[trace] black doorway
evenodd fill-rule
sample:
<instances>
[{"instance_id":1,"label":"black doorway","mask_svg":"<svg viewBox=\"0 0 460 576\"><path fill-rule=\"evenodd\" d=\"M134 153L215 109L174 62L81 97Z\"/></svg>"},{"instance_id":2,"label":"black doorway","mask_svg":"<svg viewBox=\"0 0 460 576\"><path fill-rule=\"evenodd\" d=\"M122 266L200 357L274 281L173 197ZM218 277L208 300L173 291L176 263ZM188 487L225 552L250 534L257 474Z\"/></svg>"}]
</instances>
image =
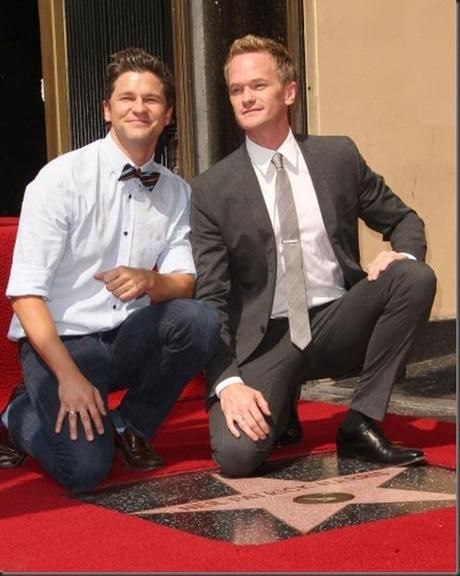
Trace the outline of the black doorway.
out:
<instances>
[{"instance_id":1,"label":"black doorway","mask_svg":"<svg viewBox=\"0 0 460 576\"><path fill-rule=\"evenodd\" d=\"M2 100L0 111L0 216L15 216L19 215L25 187L35 176L47 160L44 109L44 104L41 94L41 85L42 73L38 9L37 2L32 0L5 0L0 3L0 92Z\"/></svg>"}]
</instances>

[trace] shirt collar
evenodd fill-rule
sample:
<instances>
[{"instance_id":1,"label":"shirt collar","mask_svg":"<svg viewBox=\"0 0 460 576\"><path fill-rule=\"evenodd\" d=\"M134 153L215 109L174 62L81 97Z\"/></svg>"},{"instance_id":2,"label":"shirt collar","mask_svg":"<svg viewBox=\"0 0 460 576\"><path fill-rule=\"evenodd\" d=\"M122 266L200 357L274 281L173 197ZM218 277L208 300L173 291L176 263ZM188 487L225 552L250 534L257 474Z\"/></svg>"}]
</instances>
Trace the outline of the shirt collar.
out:
<instances>
[{"instance_id":1,"label":"shirt collar","mask_svg":"<svg viewBox=\"0 0 460 576\"><path fill-rule=\"evenodd\" d=\"M121 174L125 165L128 164L134 165L132 161L117 145L109 132L106 136L103 142L104 151L114 171L117 175ZM162 166L158 164L154 161L154 154L151 159L140 167L142 171L161 171Z\"/></svg>"},{"instance_id":2,"label":"shirt collar","mask_svg":"<svg viewBox=\"0 0 460 576\"><path fill-rule=\"evenodd\" d=\"M253 165L259 169L261 173L266 176L271 165L271 161L274 154L278 152L282 154L285 161L289 164L292 169L296 170L298 165L298 159L299 149L291 129L287 137L277 150L266 148L259 145L254 142L246 135L246 145L248 154Z\"/></svg>"}]
</instances>

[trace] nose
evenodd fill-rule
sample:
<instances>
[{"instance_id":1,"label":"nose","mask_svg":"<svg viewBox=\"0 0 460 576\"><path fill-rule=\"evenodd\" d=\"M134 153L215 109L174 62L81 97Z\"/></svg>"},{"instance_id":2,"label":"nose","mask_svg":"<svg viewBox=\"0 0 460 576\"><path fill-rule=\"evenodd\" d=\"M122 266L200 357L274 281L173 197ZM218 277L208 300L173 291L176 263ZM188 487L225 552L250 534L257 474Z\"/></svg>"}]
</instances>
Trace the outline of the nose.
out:
<instances>
[{"instance_id":1,"label":"nose","mask_svg":"<svg viewBox=\"0 0 460 576\"><path fill-rule=\"evenodd\" d=\"M132 110L135 112L141 113L144 111L145 107L145 105L143 99L139 97L134 100L132 104Z\"/></svg>"},{"instance_id":2,"label":"nose","mask_svg":"<svg viewBox=\"0 0 460 576\"><path fill-rule=\"evenodd\" d=\"M255 99L253 92L250 87L246 86L243 91L243 104L246 105L253 103Z\"/></svg>"}]
</instances>

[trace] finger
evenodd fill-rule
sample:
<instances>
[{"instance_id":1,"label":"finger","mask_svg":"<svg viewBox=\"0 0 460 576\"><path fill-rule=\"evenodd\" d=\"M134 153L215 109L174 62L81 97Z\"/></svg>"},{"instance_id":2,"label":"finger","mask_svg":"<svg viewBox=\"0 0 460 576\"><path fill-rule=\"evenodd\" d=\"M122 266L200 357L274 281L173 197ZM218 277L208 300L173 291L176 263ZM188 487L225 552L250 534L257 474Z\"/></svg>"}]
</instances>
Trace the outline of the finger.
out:
<instances>
[{"instance_id":1,"label":"finger","mask_svg":"<svg viewBox=\"0 0 460 576\"><path fill-rule=\"evenodd\" d=\"M260 393L255 396L255 398L256 402L261 411L267 416L271 416L271 414L268 403L264 397L261 393Z\"/></svg>"},{"instance_id":2,"label":"finger","mask_svg":"<svg viewBox=\"0 0 460 576\"><path fill-rule=\"evenodd\" d=\"M94 275L94 278L103 282L107 284L108 283L114 279L118 275L112 270L108 270L110 271L103 271L99 272Z\"/></svg>"},{"instance_id":3,"label":"finger","mask_svg":"<svg viewBox=\"0 0 460 576\"><path fill-rule=\"evenodd\" d=\"M238 426L252 441L256 442L261 439L265 439L265 435L262 431L262 435L256 432L252 427L253 425L255 429L259 428L255 426L255 422L253 420L250 425L247 419L237 421Z\"/></svg>"},{"instance_id":4,"label":"finger","mask_svg":"<svg viewBox=\"0 0 460 576\"><path fill-rule=\"evenodd\" d=\"M94 405L88 408L92 420L96 429L99 434L103 434L104 432L104 425L100 416L100 414L96 405Z\"/></svg>"},{"instance_id":5,"label":"finger","mask_svg":"<svg viewBox=\"0 0 460 576\"><path fill-rule=\"evenodd\" d=\"M94 397L97 408L99 412L105 416L107 413L105 407L104 402L100 393L98 389L95 389L94 393Z\"/></svg>"},{"instance_id":6,"label":"finger","mask_svg":"<svg viewBox=\"0 0 460 576\"><path fill-rule=\"evenodd\" d=\"M379 269L379 273L385 271L392 262L395 261L395 258L386 258L385 260L381 262Z\"/></svg>"},{"instance_id":7,"label":"finger","mask_svg":"<svg viewBox=\"0 0 460 576\"><path fill-rule=\"evenodd\" d=\"M78 436L77 427L78 416L78 412L74 412L72 413L68 412L68 417L70 434L70 438L73 440L77 440Z\"/></svg>"},{"instance_id":8,"label":"finger","mask_svg":"<svg viewBox=\"0 0 460 576\"><path fill-rule=\"evenodd\" d=\"M382 272L386 270L386 269L390 263L390 261L386 260L380 262L372 267L372 270L368 276L370 280L376 280Z\"/></svg>"},{"instance_id":9,"label":"finger","mask_svg":"<svg viewBox=\"0 0 460 576\"><path fill-rule=\"evenodd\" d=\"M249 416L246 419L248 426L257 434L260 439L264 439L269 432L269 427L264 417L257 407L257 411L251 411Z\"/></svg>"},{"instance_id":10,"label":"finger","mask_svg":"<svg viewBox=\"0 0 460 576\"><path fill-rule=\"evenodd\" d=\"M261 412L257 408L257 412L254 414L250 412L246 418L245 416L245 423L250 430L256 435L258 440L262 440L266 438L269 432L269 427L263 416Z\"/></svg>"},{"instance_id":11,"label":"finger","mask_svg":"<svg viewBox=\"0 0 460 576\"><path fill-rule=\"evenodd\" d=\"M369 265L368 270L368 280L372 281L377 279L379 275L380 271L379 265L374 262Z\"/></svg>"},{"instance_id":12,"label":"finger","mask_svg":"<svg viewBox=\"0 0 460 576\"><path fill-rule=\"evenodd\" d=\"M55 430L56 433L60 433L63 425L64 419L67 413L67 410L61 405L56 419Z\"/></svg>"},{"instance_id":13,"label":"finger","mask_svg":"<svg viewBox=\"0 0 460 576\"><path fill-rule=\"evenodd\" d=\"M114 281L119 275L119 271L116 269L112 269L114 270L111 270L99 272L95 274L95 278L100 280L107 284Z\"/></svg>"},{"instance_id":14,"label":"finger","mask_svg":"<svg viewBox=\"0 0 460 576\"><path fill-rule=\"evenodd\" d=\"M89 416L87 411L85 410L80 412L80 417L86 438L89 442L94 440L94 435L91 423L91 420Z\"/></svg>"},{"instance_id":15,"label":"finger","mask_svg":"<svg viewBox=\"0 0 460 576\"><path fill-rule=\"evenodd\" d=\"M107 282L106 285L107 290L108 290L116 295L117 295L117 292L121 292L124 287L126 290L127 281L119 276Z\"/></svg>"},{"instance_id":16,"label":"finger","mask_svg":"<svg viewBox=\"0 0 460 576\"><path fill-rule=\"evenodd\" d=\"M136 288L131 285L126 285L121 287L115 295L122 301L126 301L130 300L134 298L136 294Z\"/></svg>"},{"instance_id":17,"label":"finger","mask_svg":"<svg viewBox=\"0 0 460 576\"><path fill-rule=\"evenodd\" d=\"M136 290L135 284L134 280L128 277L123 277L119 276L116 280L107 284L107 289L111 292L118 298L122 300L131 299Z\"/></svg>"},{"instance_id":18,"label":"finger","mask_svg":"<svg viewBox=\"0 0 460 576\"><path fill-rule=\"evenodd\" d=\"M236 427L232 418L226 416L226 418L227 426L233 436L237 438L240 438L241 434L240 432Z\"/></svg>"}]
</instances>

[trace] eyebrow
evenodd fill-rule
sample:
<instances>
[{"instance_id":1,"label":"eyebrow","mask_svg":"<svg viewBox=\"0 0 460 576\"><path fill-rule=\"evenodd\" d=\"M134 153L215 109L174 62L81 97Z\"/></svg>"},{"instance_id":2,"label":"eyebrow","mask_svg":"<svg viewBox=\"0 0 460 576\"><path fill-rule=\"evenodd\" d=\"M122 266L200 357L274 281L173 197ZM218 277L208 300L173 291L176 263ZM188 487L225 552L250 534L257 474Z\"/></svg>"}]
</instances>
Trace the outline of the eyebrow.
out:
<instances>
[{"instance_id":1,"label":"eyebrow","mask_svg":"<svg viewBox=\"0 0 460 576\"><path fill-rule=\"evenodd\" d=\"M150 92L143 93L140 95L144 97L148 96L161 97L161 95L162 95L160 91L148 91ZM131 90L126 90L124 91L119 93L119 96L129 96L134 95L137 93L135 91Z\"/></svg>"},{"instance_id":2,"label":"eyebrow","mask_svg":"<svg viewBox=\"0 0 460 576\"><path fill-rule=\"evenodd\" d=\"M250 79L248 83L261 82L268 82L268 79L264 77L258 77L256 78ZM240 85L244 83L245 82L233 82L229 84L229 87L236 85Z\"/></svg>"}]
</instances>

